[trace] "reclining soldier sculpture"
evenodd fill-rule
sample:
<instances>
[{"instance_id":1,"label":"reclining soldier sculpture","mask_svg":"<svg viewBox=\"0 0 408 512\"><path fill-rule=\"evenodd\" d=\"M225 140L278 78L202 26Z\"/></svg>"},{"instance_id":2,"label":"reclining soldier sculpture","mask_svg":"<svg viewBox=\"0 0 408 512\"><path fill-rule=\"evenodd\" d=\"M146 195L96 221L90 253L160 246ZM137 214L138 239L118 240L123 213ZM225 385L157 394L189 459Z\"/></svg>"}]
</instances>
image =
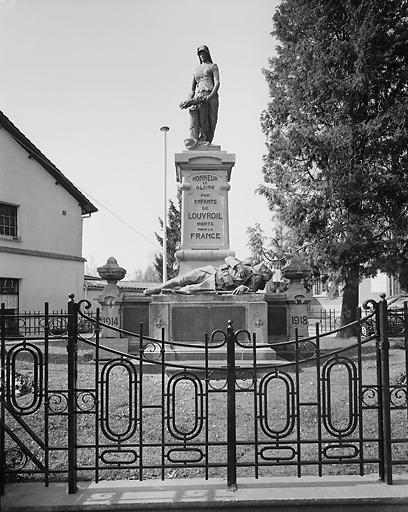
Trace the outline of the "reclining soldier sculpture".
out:
<instances>
[{"instance_id":1,"label":"reclining soldier sculpture","mask_svg":"<svg viewBox=\"0 0 408 512\"><path fill-rule=\"evenodd\" d=\"M184 294L191 294L195 292L232 292L232 294L242 294L246 292L254 292L264 289L267 282L272 276L271 270L263 263L252 266L250 260L240 261L232 257L227 257L224 264L219 267L215 267L211 265L197 268L176 277L156 287L147 289L143 292L146 295L158 294L162 292L172 292Z\"/></svg>"}]
</instances>

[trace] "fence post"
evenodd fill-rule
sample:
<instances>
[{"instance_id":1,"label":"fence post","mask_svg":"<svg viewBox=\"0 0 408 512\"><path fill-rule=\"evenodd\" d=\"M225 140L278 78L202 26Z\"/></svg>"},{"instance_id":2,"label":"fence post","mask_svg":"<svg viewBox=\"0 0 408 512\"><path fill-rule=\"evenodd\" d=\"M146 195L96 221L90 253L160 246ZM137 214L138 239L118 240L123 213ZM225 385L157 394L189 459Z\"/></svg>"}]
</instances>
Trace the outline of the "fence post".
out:
<instances>
[{"instance_id":1,"label":"fence post","mask_svg":"<svg viewBox=\"0 0 408 512\"><path fill-rule=\"evenodd\" d=\"M381 294L381 299L379 303L379 347L381 359L381 391L383 436L382 442L383 448L383 479L388 484L392 484L392 455L391 432L390 396L389 361L388 319L387 316L387 302L385 298L385 294Z\"/></svg>"},{"instance_id":2,"label":"fence post","mask_svg":"<svg viewBox=\"0 0 408 512\"><path fill-rule=\"evenodd\" d=\"M78 321L77 305L74 300L74 295L70 294L68 305L68 343L67 347L68 357L68 493L71 494L75 493L77 489L77 428L76 405L77 377L77 331Z\"/></svg>"},{"instance_id":3,"label":"fence post","mask_svg":"<svg viewBox=\"0 0 408 512\"><path fill-rule=\"evenodd\" d=\"M236 482L237 477L236 474L236 407L235 386L236 382L235 367L235 335L231 319L228 323L226 340L227 344L227 484L230 489L236 490L237 487Z\"/></svg>"}]
</instances>

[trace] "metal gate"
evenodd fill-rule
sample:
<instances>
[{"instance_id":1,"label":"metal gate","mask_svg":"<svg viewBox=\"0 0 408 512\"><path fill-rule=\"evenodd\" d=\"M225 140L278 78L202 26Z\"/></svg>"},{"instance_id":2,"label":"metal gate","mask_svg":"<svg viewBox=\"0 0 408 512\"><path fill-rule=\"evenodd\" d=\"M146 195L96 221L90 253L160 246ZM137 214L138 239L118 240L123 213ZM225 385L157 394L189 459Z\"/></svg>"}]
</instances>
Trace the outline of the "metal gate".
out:
<instances>
[{"instance_id":1,"label":"metal gate","mask_svg":"<svg viewBox=\"0 0 408 512\"><path fill-rule=\"evenodd\" d=\"M393 468L406 469L408 441L407 373L408 365L408 329L392 350L392 365L387 328L387 303L384 298L379 302L369 301L372 311L369 316L354 322L360 332L355 339L336 342L333 331L320 334L317 324L316 336L273 345L258 343L254 334L227 325L225 330L204 335L202 344L177 343L159 339L144 336L142 325L138 334L102 324L97 311L95 319L82 311L89 303L82 301L77 304L72 296L66 313L50 314L46 305L44 313L35 315L40 331L34 336L5 333L9 319L3 306L0 319L1 341L0 480L42 478L47 486L51 480L67 480L69 493L76 492L78 479L126 478L130 479L225 476L228 487L234 488L241 476L259 476L351 473L360 475L376 471L385 483L392 483ZM111 347L121 339L112 338L109 349L101 338L101 328L109 329L121 336L130 338L131 355ZM375 317L376 333L362 338L360 326ZM289 359L270 358L272 351L284 347ZM177 359L183 353L194 351L194 361ZM405 371L405 377L390 376L390 368ZM33 314L19 318L20 330L24 322L33 321ZM404 321L407 327L408 317L405 304Z\"/></svg>"}]
</instances>

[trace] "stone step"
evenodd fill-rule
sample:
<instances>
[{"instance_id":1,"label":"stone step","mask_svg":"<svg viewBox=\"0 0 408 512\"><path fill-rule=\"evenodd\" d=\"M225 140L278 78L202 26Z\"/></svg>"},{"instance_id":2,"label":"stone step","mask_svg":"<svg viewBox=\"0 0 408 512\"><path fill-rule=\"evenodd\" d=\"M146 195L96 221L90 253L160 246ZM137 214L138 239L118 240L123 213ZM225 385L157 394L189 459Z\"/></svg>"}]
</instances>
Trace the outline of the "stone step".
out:
<instances>
[{"instance_id":1,"label":"stone step","mask_svg":"<svg viewBox=\"0 0 408 512\"><path fill-rule=\"evenodd\" d=\"M204 361L206 354L204 349L198 349L191 347L181 347L173 346L173 352L166 351L166 360L173 361L180 361L189 360ZM227 359L226 346L218 349L209 349L208 354L209 361L222 361L226 362ZM236 348L235 353L235 361L253 361L253 351L249 347L248 349ZM263 348L257 350L257 360L273 360L277 357L275 351L271 348Z\"/></svg>"},{"instance_id":2,"label":"stone step","mask_svg":"<svg viewBox=\"0 0 408 512\"><path fill-rule=\"evenodd\" d=\"M237 490L227 488L225 478L201 479L190 479L148 480L140 482L136 480L101 481L97 483L82 481L78 483L79 489L75 494L68 494L66 482L51 483L49 487L40 482L19 482L6 485L5 495L0 498L3 512L65 512L70 511L117 512L122 511L149 512L185 512L189 511L202 512L224 512L228 511L241 512L289 512L308 511L313 512L405 512L408 508L408 482L405 475L396 476L394 485L387 485L379 481L376 475L361 477L356 475L338 476L321 477L307 476L300 478L295 477L261 478L238 478Z\"/></svg>"},{"instance_id":3,"label":"stone step","mask_svg":"<svg viewBox=\"0 0 408 512\"><path fill-rule=\"evenodd\" d=\"M204 361L196 360L188 360L187 359L183 360L169 361L169 364L172 364L180 366L191 366L199 368L204 370L205 366ZM253 368L253 361L248 360L235 361L235 368L237 369L242 368L246 369ZM227 362L222 360L214 360L208 362L208 366L212 368L218 368L227 369ZM257 366L266 365L268 366L276 364L281 364L281 362L288 362L277 358L276 359L266 360L257 362Z\"/></svg>"},{"instance_id":4,"label":"stone step","mask_svg":"<svg viewBox=\"0 0 408 512\"><path fill-rule=\"evenodd\" d=\"M189 370L200 378L204 379L206 377L205 364L204 360L192 359L190 360L185 359L179 360L169 361L170 366L166 366L166 374L170 376L185 369ZM275 354L273 358L265 359L261 360L257 358L257 367L256 372L258 379L266 373L273 371L273 366L278 366L282 363L286 363L288 360L283 359ZM245 359L239 360L235 359L235 365L236 377L238 381L243 371L242 379L247 380L252 377L253 367L253 359ZM226 359L216 359L208 361L209 374L216 372L217 376L221 378L226 378L227 366ZM263 368L262 365L267 366L267 368Z\"/></svg>"},{"instance_id":5,"label":"stone step","mask_svg":"<svg viewBox=\"0 0 408 512\"><path fill-rule=\"evenodd\" d=\"M222 381L227 379L227 374L226 365L217 367L215 365L211 365L207 375L204 369L197 369L193 367L197 366L197 362L191 362L193 368L186 364L183 368L167 367L165 372L168 377L170 377L177 373L186 371L193 374L199 379L204 381L208 374L209 380ZM245 388L247 389L251 388L251 385L254 374L252 367L243 367L242 365L236 367L236 382L242 381L246 382ZM270 369L267 369L257 368L256 375L257 379L261 379L266 374L268 374L274 370Z\"/></svg>"}]
</instances>

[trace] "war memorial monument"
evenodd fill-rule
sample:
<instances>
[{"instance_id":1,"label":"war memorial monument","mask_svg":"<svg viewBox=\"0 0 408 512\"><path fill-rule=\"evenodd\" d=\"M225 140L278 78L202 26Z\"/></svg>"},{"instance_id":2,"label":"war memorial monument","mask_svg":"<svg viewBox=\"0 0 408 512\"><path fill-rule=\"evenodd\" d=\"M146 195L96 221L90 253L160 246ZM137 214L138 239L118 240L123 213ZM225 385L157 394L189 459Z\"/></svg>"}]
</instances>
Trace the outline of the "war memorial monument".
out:
<instances>
[{"instance_id":1,"label":"war memorial monument","mask_svg":"<svg viewBox=\"0 0 408 512\"><path fill-rule=\"evenodd\" d=\"M108 280L108 286L100 298L103 316L115 321L111 316L113 311L118 323L127 330L136 331L136 320L143 320L148 326L148 334L154 338L160 338L164 327L166 340L182 342L202 342L205 333L211 334L215 330L225 330L228 321L232 320L235 330L244 329L255 334L260 343L286 340L294 336L296 328L300 336L307 336L307 304L310 299L301 281L310 271L297 257L284 269L283 275L292 281L286 293L269 293L267 283L272 277L272 271L264 264L257 264L249 259L241 261L235 258L235 252L230 248L228 199L232 170L235 164L235 155L222 150L220 146L212 144L218 117L218 92L220 81L218 66L212 61L208 46L200 46L197 50L199 66L195 69L190 94L179 106L188 110L190 125L189 137L184 141L185 150L175 154L176 179L182 192L181 244L175 255L180 264L178 276L144 291L144 297L117 287L116 281L122 279L124 274L114 258L110 258L105 266L99 269L101 276Z\"/></svg>"}]
</instances>

